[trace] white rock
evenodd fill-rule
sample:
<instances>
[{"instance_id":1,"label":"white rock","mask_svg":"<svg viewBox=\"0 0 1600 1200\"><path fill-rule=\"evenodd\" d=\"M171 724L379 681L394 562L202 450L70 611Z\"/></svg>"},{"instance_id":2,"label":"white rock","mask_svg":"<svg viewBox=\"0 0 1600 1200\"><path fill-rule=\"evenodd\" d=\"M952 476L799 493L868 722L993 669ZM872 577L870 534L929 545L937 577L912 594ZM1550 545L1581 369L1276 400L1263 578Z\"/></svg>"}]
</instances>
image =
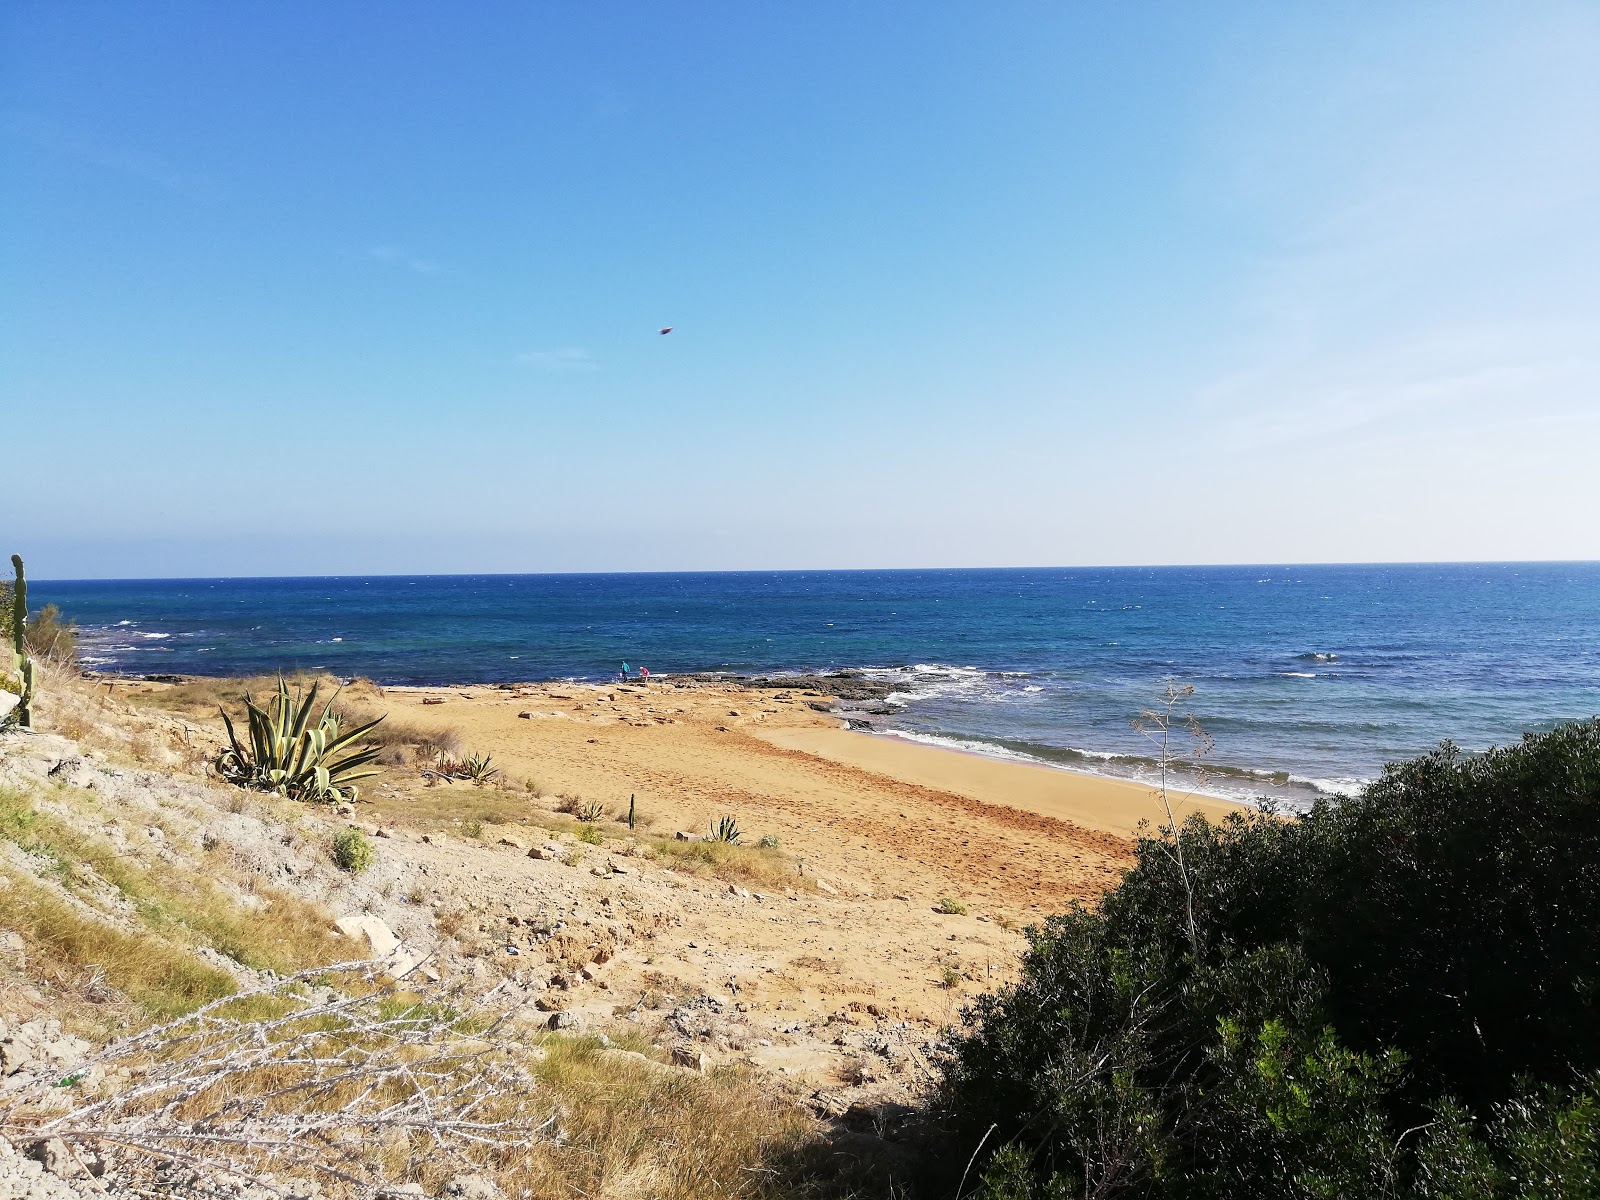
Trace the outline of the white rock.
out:
<instances>
[{"instance_id":1,"label":"white rock","mask_svg":"<svg viewBox=\"0 0 1600 1200\"><path fill-rule=\"evenodd\" d=\"M369 914L350 914L335 920L334 927L343 935L359 942L364 941L374 958L387 958L400 947L400 940L381 919Z\"/></svg>"}]
</instances>

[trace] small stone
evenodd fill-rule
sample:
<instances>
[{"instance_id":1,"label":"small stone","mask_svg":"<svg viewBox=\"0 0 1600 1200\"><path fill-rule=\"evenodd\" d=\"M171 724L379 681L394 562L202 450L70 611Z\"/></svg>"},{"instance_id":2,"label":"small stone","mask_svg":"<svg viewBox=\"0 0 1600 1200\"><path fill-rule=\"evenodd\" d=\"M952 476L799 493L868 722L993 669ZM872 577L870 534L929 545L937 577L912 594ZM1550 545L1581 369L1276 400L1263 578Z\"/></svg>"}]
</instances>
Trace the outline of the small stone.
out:
<instances>
[{"instance_id":1,"label":"small stone","mask_svg":"<svg viewBox=\"0 0 1600 1200\"><path fill-rule=\"evenodd\" d=\"M499 845L506 846L518 850L522 850L523 846L522 842L515 838L507 836L499 838Z\"/></svg>"},{"instance_id":2,"label":"small stone","mask_svg":"<svg viewBox=\"0 0 1600 1200\"><path fill-rule=\"evenodd\" d=\"M892 898L897 901L909 901L913 898L910 895L902 893L895 893Z\"/></svg>"},{"instance_id":3,"label":"small stone","mask_svg":"<svg viewBox=\"0 0 1600 1200\"><path fill-rule=\"evenodd\" d=\"M670 1053L671 1061L674 1065L701 1072L706 1071L711 1065L708 1057L693 1046L675 1046Z\"/></svg>"},{"instance_id":4,"label":"small stone","mask_svg":"<svg viewBox=\"0 0 1600 1200\"><path fill-rule=\"evenodd\" d=\"M59 1137L34 1142L27 1152L29 1157L39 1162L47 1173L63 1179L80 1178L88 1172Z\"/></svg>"},{"instance_id":5,"label":"small stone","mask_svg":"<svg viewBox=\"0 0 1600 1200\"><path fill-rule=\"evenodd\" d=\"M460 1200L503 1200L504 1192L490 1179L483 1175L461 1174L450 1179L444 1186L445 1195Z\"/></svg>"},{"instance_id":6,"label":"small stone","mask_svg":"<svg viewBox=\"0 0 1600 1200\"><path fill-rule=\"evenodd\" d=\"M634 873L635 869L634 867L618 860L613 859L608 862L609 869L612 873L619 874L629 874Z\"/></svg>"},{"instance_id":7,"label":"small stone","mask_svg":"<svg viewBox=\"0 0 1600 1200\"><path fill-rule=\"evenodd\" d=\"M575 1030L581 1028L582 1020L577 1014L566 1010L553 1012L547 1023L548 1027L553 1030L570 1029Z\"/></svg>"},{"instance_id":8,"label":"small stone","mask_svg":"<svg viewBox=\"0 0 1600 1200\"><path fill-rule=\"evenodd\" d=\"M521 719L532 719L534 714L530 711L520 711L517 715Z\"/></svg>"},{"instance_id":9,"label":"small stone","mask_svg":"<svg viewBox=\"0 0 1600 1200\"><path fill-rule=\"evenodd\" d=\"M683 831L679 831L674 834L675 840L686 842L693 842L701 840L701 836L699 834Z\"/></svg>"}]
</instances>

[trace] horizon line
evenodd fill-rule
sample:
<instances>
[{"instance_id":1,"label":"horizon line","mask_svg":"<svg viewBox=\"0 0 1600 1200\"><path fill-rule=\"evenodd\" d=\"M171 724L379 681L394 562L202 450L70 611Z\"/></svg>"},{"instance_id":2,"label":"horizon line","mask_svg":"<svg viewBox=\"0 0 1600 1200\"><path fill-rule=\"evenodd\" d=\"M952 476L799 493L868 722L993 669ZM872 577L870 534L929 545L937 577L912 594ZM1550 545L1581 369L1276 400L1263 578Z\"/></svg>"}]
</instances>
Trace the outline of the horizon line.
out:
<instances>
[{"instance_id":1,"label":"horizon line","mask_svg":"<svg viewBox=\"0 0 1600 1200\"><path fill-rule=\"evenodd\" d=\"M993 571L1197 570L1203 569L1369 567L1600 565L1600 559L1541 559L1435 560L1336 560L1312 562L1265 560L1218 563L1076 564L1045 564L994 566L750 568L583 571L382 572L370 573L71 577L44 577L30 580L30 585L65 583L169 583L367 579L434 579L650 576L938 573Z\"/></svg>"}]
</instances>

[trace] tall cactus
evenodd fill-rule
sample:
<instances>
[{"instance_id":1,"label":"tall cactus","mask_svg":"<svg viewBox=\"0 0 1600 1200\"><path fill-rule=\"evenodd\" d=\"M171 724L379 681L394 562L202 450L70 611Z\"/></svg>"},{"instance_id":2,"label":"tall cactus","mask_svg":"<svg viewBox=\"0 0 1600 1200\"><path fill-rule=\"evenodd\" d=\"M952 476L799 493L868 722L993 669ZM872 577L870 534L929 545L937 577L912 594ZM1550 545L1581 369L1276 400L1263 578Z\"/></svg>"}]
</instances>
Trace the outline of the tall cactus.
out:
<instances>
[{"instance_id":1,"label":"tall cactus","mask_svg":"<svg viewBox=\"0 0 1600 1200\"><path fill-rule=\"evenodd\" d=\"M26 580L23 561L20 555L12 554L11 559L15 572L15 581L12 599L12 671L20 675L22 682L21 699L15 710L15 720L22 727L31 728L31 704L35 688L34 662L28 653L25 639L27 610Z\"/></svg>"}]
</instances>

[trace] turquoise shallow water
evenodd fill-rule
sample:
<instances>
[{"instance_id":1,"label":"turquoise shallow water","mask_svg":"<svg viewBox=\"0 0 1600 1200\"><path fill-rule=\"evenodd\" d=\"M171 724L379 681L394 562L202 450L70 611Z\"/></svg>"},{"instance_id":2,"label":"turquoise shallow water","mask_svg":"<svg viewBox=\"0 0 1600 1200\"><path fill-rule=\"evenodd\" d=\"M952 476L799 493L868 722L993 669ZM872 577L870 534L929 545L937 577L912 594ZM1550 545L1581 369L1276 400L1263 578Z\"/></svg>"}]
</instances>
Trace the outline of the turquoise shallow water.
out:
<instances>
[{"instance_id":1,"label":"turquoise shallow water","mask_svg":"<svg viewBox=\"0 0 1600 1200\"><path fill-rule=\"evenodd\" d=\"M228 674L308 667L396 683L479 682L614 675L622 661L654 671L778 672L854 668L896 684L892 714L872 717L877 727L906 736L1114 774L1146 773L1149 748L1128 724L1170 677L1195 684L1194 709L1216 741L1206 791L1300 800L1372 777L1385 761L1413 755L1447 737L1472 750L1600 711L1600 563L485 576L38 582L34 601L58 604L85 628L85 658L101 671Z\"/></svg>"}]
</instances>

